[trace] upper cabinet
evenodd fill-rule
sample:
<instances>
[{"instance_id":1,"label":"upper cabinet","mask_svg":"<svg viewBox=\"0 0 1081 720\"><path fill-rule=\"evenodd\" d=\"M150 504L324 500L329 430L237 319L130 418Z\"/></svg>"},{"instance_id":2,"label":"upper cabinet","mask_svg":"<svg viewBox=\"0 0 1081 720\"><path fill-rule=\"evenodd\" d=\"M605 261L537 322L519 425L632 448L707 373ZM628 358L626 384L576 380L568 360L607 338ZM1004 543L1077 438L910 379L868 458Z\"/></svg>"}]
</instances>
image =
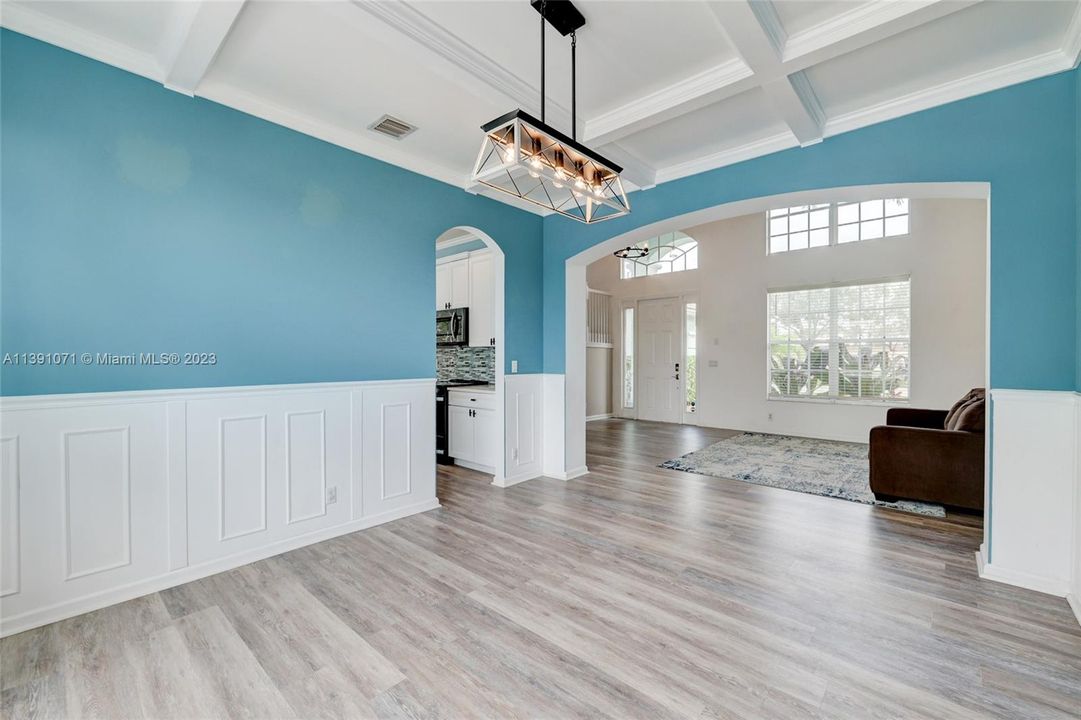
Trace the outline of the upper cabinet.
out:
<instances>
[{"instance_id":1,"label":"upper cabinet","mask_svg":"<svg viewBox=\"0 0 1081 720\"><path fill-rule=\"evenodd\" d=\"M470 271L468 258L464 257L451 260L437 262L436 273L436 309L468 307L470 302Z\"/></svg>"},{"instance_id":2,"label":"upper cabinet","mask_svg":"<svg viewBox=\"0 0 1081 720\"><path fill-rule=\"evenodd\" d=\"M438 260L436 270L436 309L469 307L468 328L468 344L474 348L493 345L495 335L493 258L490 250L482 250Z\"/></svg>"},{"instance_id":3,"label":"upper cabinet","mask_svg":"<svg viewBox=\"0 0 1081 720\"><path fill-rule=\"evenodd\" d=\"M493 300L494 290L493 263L491 251L471 253L468 259L469 269L469 345L473 347L491 346L494 341L494 305Z\"/></svg>"}]
</instances>

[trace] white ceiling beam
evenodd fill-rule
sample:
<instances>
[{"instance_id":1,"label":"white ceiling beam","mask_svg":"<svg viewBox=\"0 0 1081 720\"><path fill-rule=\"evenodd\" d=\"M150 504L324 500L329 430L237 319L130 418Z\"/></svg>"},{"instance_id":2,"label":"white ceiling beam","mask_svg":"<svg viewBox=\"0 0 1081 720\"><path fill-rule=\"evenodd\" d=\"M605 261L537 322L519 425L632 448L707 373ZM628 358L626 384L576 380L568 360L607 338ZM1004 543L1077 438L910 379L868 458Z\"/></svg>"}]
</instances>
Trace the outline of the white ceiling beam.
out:
<instances>
[{"instance_id":1,"label":"white ceiling beam","mask_svg":"<svg viewBox=\"0 0 1081 720\"><path fill-rule=\"evenodd\" d=\"M406 2L382 2L378 0L352 0L355 6L369 13L414 42L427 52L434 52L456 70L456 76L470 76L473 87L479 82L482 88L494 89L519 107L533 113L539 113L539 88L510 72L502 65L451 33ZM655 169L640 161L626 163L622 178L637 188L652 187L655 183ZM570 126L570 109L548 98L546 120ZM602 143L591 141L597 151L619 163L617 156L626 157L626 150L610 142ZM477 186L467 186L470 191L478 191Z\"/></svg>"},{"instance_id":2,"label":"white ceiling beam","mask_svg":"<svg viewBox=\"0 0 1081 720\"><path fill-rule=\"evenodd\" d=\"M755 0L750 2L738 1L711 3L711 8L729 39L753 73L756 81L765 93L769 101L802 146L821 141L825 118L820 105L807 79L802 73L789 77L782 64L782 53L787 40L786 33L772 4L761 0Z\"/></svg>"},{"instance_id":3,"label":"white ceiling beam","mask_svg":"<svg viewBox=\"0 0 1081 720\"><path fill-rule=\"evenodd\" d=\"M244 0L206 0L202 2L183 3L178 6L178 15L170 40L166 43L161 60L165 76L164 81L165 87L189 96L194 96L199 85L225 40L244 4Z\"/></svg>"},{"instance_id":4,"label":"white ceiling beam","mask_svg":"<svg viewBox=\"0 0 1081 720\"><path fill-rule=\"evenodd\" d=\"M583 136L587 142L603 143L612 142L671 119L714 103L754 87L753 73L742 59L736 58L696 74L662 89L585 121L583 128Z\"/></svg>"},{"instance_id":5,"label":"white ceiling beam","mask_svg":"<svg viewBox=\"0 0 1081 720\"><path fill-rule=\"evenodd\" d=\"M782 48L782 64L787 73L799 71L858 49L977 4L981 0L906 0L890 2L868 2L857 5L815 26L788 36Z\"/></svg>"}]
</instances>

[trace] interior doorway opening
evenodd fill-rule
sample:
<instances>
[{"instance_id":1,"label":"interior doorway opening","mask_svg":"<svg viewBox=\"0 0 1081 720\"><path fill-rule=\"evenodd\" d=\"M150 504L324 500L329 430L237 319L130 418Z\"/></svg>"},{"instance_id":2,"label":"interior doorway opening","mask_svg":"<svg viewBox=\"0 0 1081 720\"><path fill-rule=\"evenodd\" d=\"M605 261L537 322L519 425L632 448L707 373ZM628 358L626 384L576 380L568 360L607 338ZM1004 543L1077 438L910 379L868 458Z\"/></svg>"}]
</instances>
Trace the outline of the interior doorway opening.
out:
<instances>
[{"instance_id":1,"label":"interior doorway opening","mask_svg":"<svg viewBox=\"0 0 1081 720\"><path fill-rule=\"evenodd\" d=\"M455 464L491 475L493 485L505 487L506 469L504 399L505 354L504 349L504 253L494 239L476 227L455 225L435 239L436 284L435 293L436 332L436 458L439 463Z\"/></svg>"}]
</instances>

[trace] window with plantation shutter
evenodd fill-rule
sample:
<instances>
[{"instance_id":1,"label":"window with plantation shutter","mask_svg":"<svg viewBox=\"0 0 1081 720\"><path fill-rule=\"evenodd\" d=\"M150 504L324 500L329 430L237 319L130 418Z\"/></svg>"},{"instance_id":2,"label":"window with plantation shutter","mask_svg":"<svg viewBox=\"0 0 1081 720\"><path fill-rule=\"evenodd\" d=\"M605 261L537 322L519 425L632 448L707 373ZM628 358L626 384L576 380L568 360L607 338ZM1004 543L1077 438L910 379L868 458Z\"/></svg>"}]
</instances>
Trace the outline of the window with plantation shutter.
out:
<instances>
[{"instance_id":1,"label":"window with plantation shutter","mask_svg":"<svg viewBox=\"0 0 1081 720\"><path fill-rule=\"evenodd\" d=\"M909 395L910 359L910 279L768 292L768 363L769 393L770 397L833 400L907 401Z\"/></svg>"}]
</instances>

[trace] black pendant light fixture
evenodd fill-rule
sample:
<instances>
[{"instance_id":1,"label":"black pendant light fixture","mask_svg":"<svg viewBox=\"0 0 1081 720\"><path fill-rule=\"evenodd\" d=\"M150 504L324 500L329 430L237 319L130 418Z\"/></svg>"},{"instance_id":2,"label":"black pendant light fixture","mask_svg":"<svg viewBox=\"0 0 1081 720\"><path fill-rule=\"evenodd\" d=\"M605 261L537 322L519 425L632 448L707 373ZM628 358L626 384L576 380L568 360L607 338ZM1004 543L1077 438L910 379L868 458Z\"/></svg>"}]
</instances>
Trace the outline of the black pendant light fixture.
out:
<instances>
[{"instance_id":1,"label":"black pendant light fixture","mask_svg":"<svg viewBox=\"0 0 1081 720\"><path fill-rule=\"evenodd\" d=\"M634 246L629 246L618 250L613 253L617 258L624 259L629 259L633 260L640 259L646 256L649 252L647 248L639 245Z\"/></svg>"},{"instance_id":2,"label":"black pendant light fixture","mask_svg":"<svg viewBox=\"0 0 1081 720\"><path fill-rule=\"evenodd\" d=\"M584 223L592 223L627 214L630 208L620 177L622 168L576 140L576 31L585 25L585 19L570 0L532 0L531 4L541 17L541 116L539 120L519 108L481 126L485 134L473 173L473 181L520 198ZM545 23L551 24L563 36L571 35L572 102L571 109L571 138L545 124Z\"/></svg>"}]
</instances>

